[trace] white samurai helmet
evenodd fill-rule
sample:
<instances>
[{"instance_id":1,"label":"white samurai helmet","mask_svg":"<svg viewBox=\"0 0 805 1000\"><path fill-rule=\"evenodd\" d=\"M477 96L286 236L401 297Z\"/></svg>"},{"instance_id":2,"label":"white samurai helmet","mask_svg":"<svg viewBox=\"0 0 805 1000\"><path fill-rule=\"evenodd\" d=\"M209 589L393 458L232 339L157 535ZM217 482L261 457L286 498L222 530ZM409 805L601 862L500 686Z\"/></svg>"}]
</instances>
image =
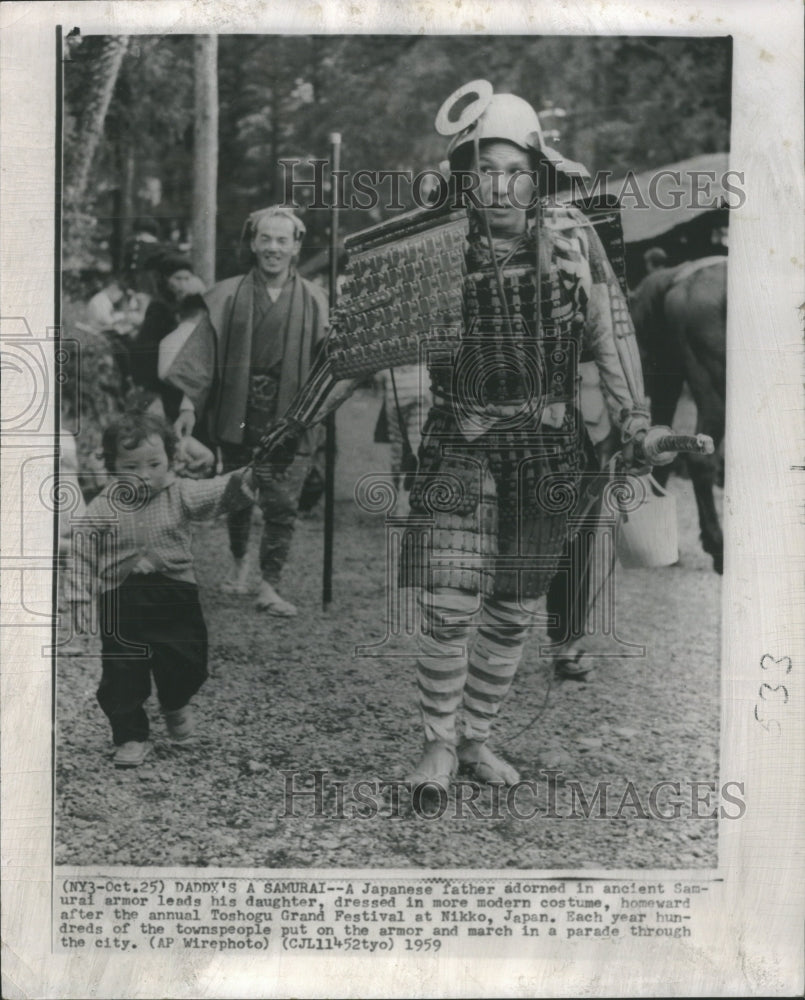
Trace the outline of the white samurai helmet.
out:
<instances>
[{"instance_id":1,"label":"white samurai helmet","mask_svg":"<svg viewBox=\"0 0 805 1000\"><path fill-rule=\"evenodd\" d=\"M588 176L587 170L580 164L567 159L553 147L547 145L537 113L527 101L513 94L494 94L492 86L487 80L476 80L462 86L443 103L437 115L435 126L440 135L453 136L448 147L448 156L452 159L457 150L469 144L494 139L509 142L544 159L564 174ZM457 104L468 97L475 97L454 120L451 115Z\"/></svg>"}]
</instances>

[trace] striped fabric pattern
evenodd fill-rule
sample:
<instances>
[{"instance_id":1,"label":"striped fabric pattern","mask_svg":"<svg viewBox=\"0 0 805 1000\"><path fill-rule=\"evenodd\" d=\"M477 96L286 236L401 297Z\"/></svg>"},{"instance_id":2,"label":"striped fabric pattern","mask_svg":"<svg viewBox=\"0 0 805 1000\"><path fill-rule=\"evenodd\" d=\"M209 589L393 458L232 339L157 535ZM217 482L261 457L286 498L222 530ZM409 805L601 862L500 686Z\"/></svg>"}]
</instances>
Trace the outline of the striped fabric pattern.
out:
<instances>
[{"instance_id":1,"label":"striped fabric pattern","mask_svg":"<svg viewBox=\"0 0 805 1000\"><path fill-rule=\"evenodd\" d=\"M434 591L422 590L419 595L423 626L418 639L417 678L419 704L426 740L440 740L453 744L457 741L456 723L457 713L463 701L464 715L464 734L467 738L485 740L501 704L509 692L536 609L537 601L509 602L486 597L479 609L477 597L466 592L443 589Z\"/></svg>"},{"instance_id":2,"label":"striped fabric pattern","mask_svg":"<svg viewBox=\"0 0 805 1000\"><path fill-rule=\"evenodd\" d=\"M513 602L489 599L484 602L481 625L469 655L468 675L463 695L465 736L470 739L487 740L492 723L514 680L536 607L536 600L523 602L525 607Z\"/></svg>"}]
</instances>

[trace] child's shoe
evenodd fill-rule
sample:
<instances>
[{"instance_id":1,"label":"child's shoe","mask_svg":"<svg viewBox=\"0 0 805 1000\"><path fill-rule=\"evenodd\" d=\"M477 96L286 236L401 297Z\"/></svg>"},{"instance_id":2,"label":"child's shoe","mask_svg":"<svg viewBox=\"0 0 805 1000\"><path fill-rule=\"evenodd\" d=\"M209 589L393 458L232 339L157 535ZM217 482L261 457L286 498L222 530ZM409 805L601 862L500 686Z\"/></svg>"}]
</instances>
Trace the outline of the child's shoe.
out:
<instances>
[{"instance_id":1,"label":"child's shoe","mask_svg":"<svg viewBox=\"0 0 805 1000\"><path fill-rule=\"evenodd\" d=\"M169 737L171 742L179 744L185 743L191 739L195 730L195 721L192 710L188 704L180 708L172 711L162 710L164 716Z\"/></svg>"},{"instance_id":2,"label":"child's shoe","mask_svg":"<svg viewBox=\"0 0 805 1000\"><path fill-rule=\"evenodd\" d=\"M138 766L143 762L150 751L151 747L148 742L138 741L129 741L124 743L117 748L113 758L114 765L119 768L133 768Z\"/></svg>"}]
</instances>

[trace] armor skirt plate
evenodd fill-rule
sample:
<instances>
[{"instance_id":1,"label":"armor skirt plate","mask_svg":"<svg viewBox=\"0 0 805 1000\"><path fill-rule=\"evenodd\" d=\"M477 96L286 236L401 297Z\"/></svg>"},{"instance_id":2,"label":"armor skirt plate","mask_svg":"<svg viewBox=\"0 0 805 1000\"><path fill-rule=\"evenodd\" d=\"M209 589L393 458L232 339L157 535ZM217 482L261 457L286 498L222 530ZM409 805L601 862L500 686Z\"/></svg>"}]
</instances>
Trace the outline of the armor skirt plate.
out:
<instances>
[{"instance_id":1,"label":"armor skirt plate","mask_svg":"<svg viewBox=\"0 0 805 1000\"><path fill-rule=\"evenodd\" d=\"M471 443L461 439L450 410L433 408L423 430L418 469L410 495L410 517L401 553L400 585L432 589L445 587L510 600L542 597L556 573L566 539L569 515L580 509L582 474L589 460L581 421L575 408L569 407L561 429L527 428L484 434Z\"/></svg>"}]
</instances>

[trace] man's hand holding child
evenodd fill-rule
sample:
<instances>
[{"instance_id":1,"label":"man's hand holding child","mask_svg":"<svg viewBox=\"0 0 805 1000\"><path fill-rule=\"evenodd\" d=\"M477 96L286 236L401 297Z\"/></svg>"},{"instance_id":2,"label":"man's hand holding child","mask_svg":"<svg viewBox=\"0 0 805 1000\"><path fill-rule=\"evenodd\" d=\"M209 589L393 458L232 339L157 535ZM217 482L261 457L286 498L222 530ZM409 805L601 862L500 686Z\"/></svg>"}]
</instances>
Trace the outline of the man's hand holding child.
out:
<instances>
[{"instance_id":1,"label":"man's hand holding child","mask_svg":"<svg viewBox=\"0 0 805 1000\"><path fill-rule=\"evenodd\" d=\"M213 452L196 439L188 435L179 439L176 446L174 461L174 468L180 476L195 479L207 478L213 474L215 466L215 457Z\"/></svg>"}]
</instances>

